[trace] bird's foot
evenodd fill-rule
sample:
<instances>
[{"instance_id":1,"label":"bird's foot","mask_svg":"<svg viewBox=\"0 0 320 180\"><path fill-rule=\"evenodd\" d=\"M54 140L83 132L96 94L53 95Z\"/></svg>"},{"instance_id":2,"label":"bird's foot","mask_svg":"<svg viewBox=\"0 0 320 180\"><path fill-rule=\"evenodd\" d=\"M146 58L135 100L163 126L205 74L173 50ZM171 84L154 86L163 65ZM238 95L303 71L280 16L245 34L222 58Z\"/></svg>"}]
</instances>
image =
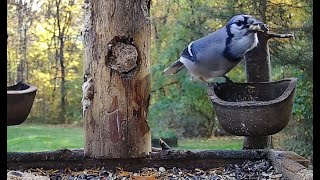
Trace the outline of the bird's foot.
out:
<instances>
[{"instance_id":1,"label":"bird's foot","mask_svg":"<svg viewBox=\"0 0 320 180\"><path fill-rule=\"evenodd\" d=\"M207 84L207 85L209 88L212 84L214 88L215 88L219 85L215 82L208 81L202 78L203 77L198 78L200 79L200 81L206 84Z\"/></svg>"},{"instance_id":2,"label":"bird's foot","mask_svg":"<svg viewBox=\"0 0 320 180\"><path fill-rule=\"evenodd\" d=\"M225 80L226 84L232 84L233 82L230 78L224 75L223 77L224 77L226 81Z\"/></svg>"},{"instance_id":3,"label":"bird's foot","mask_svg":"<svg viewBox=\"0 0 320 180\"><path fill-rule=\"evenodd\" d=\"M213 82L212 84L214 89L218 88L219 84L218 82ZM208 84L209 86L209 83Z\"/></svg>"},{"instance_id":4,"label":"bird's foot","mask_svg":"<svg viewBox=\"0 0 320 180\"><path fill-rule=\"evenodd\" d=\"M209 85L209 82L204 79L205 78L199 77L197 78L201 81L200 82L206 83L205 84Z\"/></svg>"}]
</instances>

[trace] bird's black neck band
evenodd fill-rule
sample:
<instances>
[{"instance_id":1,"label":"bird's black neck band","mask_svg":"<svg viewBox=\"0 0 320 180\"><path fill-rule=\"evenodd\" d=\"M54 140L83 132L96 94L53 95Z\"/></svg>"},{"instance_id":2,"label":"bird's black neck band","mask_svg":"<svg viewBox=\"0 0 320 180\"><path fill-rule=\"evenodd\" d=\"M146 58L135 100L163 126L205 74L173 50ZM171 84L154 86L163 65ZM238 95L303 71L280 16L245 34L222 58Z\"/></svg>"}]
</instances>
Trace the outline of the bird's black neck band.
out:
<instances>
[{"instance_id":1,"label":"bird's black neck band","mask_svg":"<svg viewBox=\"0 0 320 180\"><path fill-rule=\"evenodd\" d=\"M223 52L223 54L227 60L231 61L232 62L237 62L241 61L242 57L234 57L230 51L231 51L230 48L230 44L232 40L232 39L234 36L231 32L230 25L228 25L226 26L227 32L227 34L228 36L226 40L226 46Z\"/></svg>"},{"instance_id":2,"label":"bird's black neck band","mask_svg":"<svg viewBox=\"0 0 320 180\"><path fill-rule=\"evenodd\" d=\"M181 55L181 57L183 57L192 61L193 62L197 61L196 60L196 55L197 55L193 48L193 44L192 43L190 47L190 51L189 53L188 47L184 49ZM190 54L191 52L192 56Z\"/></svg>"}]
</instances>

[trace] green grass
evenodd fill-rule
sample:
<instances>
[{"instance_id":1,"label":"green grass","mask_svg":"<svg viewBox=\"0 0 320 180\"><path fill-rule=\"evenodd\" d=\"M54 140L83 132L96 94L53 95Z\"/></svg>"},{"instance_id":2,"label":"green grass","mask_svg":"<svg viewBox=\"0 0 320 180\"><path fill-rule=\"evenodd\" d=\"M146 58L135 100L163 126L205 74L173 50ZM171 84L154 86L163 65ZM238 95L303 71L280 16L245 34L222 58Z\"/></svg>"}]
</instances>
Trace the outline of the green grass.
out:
<instances>
[{"instance_id":1,"label":"green grass","mask_svg":"<svg viewBox=\"0 0 320 180\"><path fill-rule=\"evenodd\" d=\"M42 151L55 150L65 148L73 149L76 148L83 148L84 144L83 137L83 131L81 127L65 127L42 125L20 125L18 126L9 126L7 129L7 152L31 152ZM230 137L226 138L197 139L179 139L178 142L179 147L174 149L202 149L225 150L241 150L243 141L242 138L236 137Z\"/></svg>"},{"instance_id":2,"label":"green grass","mask_svg":"<svg viewBox=\"0 0 320 180\"><path fill-rule=\"evenodd\" d=\"M21 125L17 126L9 126L7 129L7 152L30 152L41 151L54 150L64 148L71 148L69 149L78 148L83 148L84 144L83 139L83 132L82 128L78 127L67 128L54 126L40 125Z\"/></svg>"},{"instance_id":3,"label":"green grass","mask_svg":"<svg viewBox=\"0 0 320 180\"><path fill-rule=\"evenodd\" d=\"M241 138L233 136L234 137L216 137L208 139L184 139L178 140L178 148L175 149L203 149L222 150L241 150L243 145L243 138Z\"/></svg>"}]
</instances>

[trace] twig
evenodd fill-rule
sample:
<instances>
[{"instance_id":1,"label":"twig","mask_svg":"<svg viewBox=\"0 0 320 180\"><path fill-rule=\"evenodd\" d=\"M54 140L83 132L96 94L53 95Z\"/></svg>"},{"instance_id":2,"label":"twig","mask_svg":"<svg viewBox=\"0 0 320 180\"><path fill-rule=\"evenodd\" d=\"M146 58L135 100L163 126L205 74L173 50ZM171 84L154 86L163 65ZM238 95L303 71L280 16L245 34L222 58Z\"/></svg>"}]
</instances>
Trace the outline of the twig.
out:
<instances>
[{"instance_id":1,"label":"twig","mask_svg":"<svg viewBox=\"0 0 320 180\"><path fill-rule=\"evenodd\" d=\"M152 152L159 152L163 150L160 148L155 147L151 147Z\"/></svg>"},{"instance_id":2,"label":"twig","mask_svg":"<svg viewBox=\"0 0 320 180\"><path fill-rule=\"evenodd\" d=\"M161 138L159 138L161 148L163 149L161 150L166 150L171 149Z\"/></svg>"},{"instance_id":3,"label":"twig","mask_svg":"<svg viewBox=\"0 0 320 180\"><path fill-rule=\"evenodd\" d=\"M268 33L268 37L269 39L272 38L290 38L295 36L292 34L280 34L272 33Z\"/></svg>"},{"instance_id":4,"label":"twig","mask_svg":"<svg viewBox=\"0 0 320 180\"><path fill-rule=\"evenodd\" d=\"M173 84L177 84L180 82L176 81L175 81L168 83L164 85L163 86L158 88L151 91L151 93L153 93L159 90L161 90L168 86L175 85Z\"/></svg>"}]
</instances>

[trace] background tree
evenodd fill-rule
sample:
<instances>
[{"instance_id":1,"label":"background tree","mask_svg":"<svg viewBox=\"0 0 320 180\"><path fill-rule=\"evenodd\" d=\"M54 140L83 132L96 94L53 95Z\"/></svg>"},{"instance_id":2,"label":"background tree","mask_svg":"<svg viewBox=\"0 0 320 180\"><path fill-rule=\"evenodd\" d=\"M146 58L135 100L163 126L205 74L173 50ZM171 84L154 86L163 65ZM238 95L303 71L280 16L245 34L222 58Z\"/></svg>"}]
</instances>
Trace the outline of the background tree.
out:
<instances>
[{"instance_id":1,"label":"background tree","mask_svg":"<svg viewBox=\"0 0 320 180\"><path fill-rule=\"evenodd\" d=\"M81 105L80 103L82 94L81 90L82 74L82 58L83 51L82 38L80 32L82 25L82 11L81 6L82 2L70 0L51 0L49 1L38 1L29 6L29 1L24 1L28 6L31 16L25 15L24 19L28 18L32 20L26 38L27 43L26 55L26 59L30 59L24 68L24 72L28 72L28 77L27 82L36 85L38 88L37 96L30 117L30 122L53 123L79 123L81 118ZM8 62L7 66L8 70L8 84L14 84L18 79L14 70L20 67L18 59L21 55L17 48L20 47L18 39L19 35L15 30L18 20L18 15L15 10L17 8L16 4L8 3L8 19L10 19L8 27L9 38L8 41ZM67 95L72 93L72 97Z\"/></svg>"},{"instance_id":2,"label":"background tree","mask_svg":"<svg viewBox=\"0 0 320 180\"><path fill-rule=\"evenodd\" d=\"M34 0L26 1L20 0L14 1L12 0L7 3L11 6L13 6L13 13L15 10L16 18L18 23L17 24L15 33L17 34L15 43L17 49L16 50L16 60L18 64L16 68L16 76L13 75L9 76L9 79L10 83L14 83L14 81L15 77L16 77L16 81L21 81L28 80L29 75L28 70L29 61L27 59L27 55L28 31L33 21L36 18L34 13L31 8L37 4ZM10 37L13 35L13 31L8 34ZM15 17L10 16L13 18Z\"/></svg>"}]
</instances>

